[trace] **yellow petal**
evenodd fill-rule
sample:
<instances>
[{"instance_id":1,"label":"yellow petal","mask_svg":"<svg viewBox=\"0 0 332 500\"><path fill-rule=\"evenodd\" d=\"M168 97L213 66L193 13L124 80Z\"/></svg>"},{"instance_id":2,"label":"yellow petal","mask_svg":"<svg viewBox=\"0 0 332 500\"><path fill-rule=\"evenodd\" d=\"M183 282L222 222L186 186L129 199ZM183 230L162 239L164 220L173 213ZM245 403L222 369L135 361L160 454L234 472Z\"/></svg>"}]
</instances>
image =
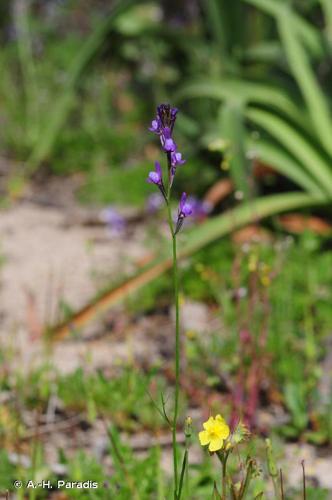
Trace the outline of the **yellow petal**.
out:
<instances>
[{"instance_id":1,"label":"yellow petal","mask_svg":"<svg viewBox=\"0 0 332 500\"><path fill-rule=\"evenodd\" d=\"M209 435L207 431L205 430L200 432L199 433L199 440L201 445L204 446L208 444L209 444Z\"/></svg>"},{"instance_id":2,"label":"yellow petal","mask_svg":"<svg viewBox=\"0 0 332 500\"><path fill-rule=\"evenodd\" d=\"M217 415L216 415L215 419L220 422L223 423L225 423L225 421L223 417L219 414Z\"/></svg>"},{"instance_id":3,"label":"yellow petal","mask_svg":"<svg viewBox=\"0 0 332 500\"><path fill-rule=\"evenodd\" d=\"M215 438L210 441L209 448L208 448L210 452L213 452L218 450L222 448L223 444L223 439L219 438Z\"/></svg>"},{"instance_id":4,"label":"yellow petal","mask_svg":"<svg viewBox=\"0 0 332 500\"><path fill-rule=\"evenodd\" d=\"M227 424L223 424L222 426L221 424L219 429L218 427L218 436L223 439L225 439L229 436L230 432L230 429Z\"/></svg>"},{"instance_id":5,"label":"yellow petal","mask_svg":"<svg viewBox=\"0 0 332 500\"><path fill-rule=\"evenodd\" d=\"M208 430L214 422L214 418L211 416L207 421L203 423L203 428L206 430Z\"/></svg>"}]
</instances>

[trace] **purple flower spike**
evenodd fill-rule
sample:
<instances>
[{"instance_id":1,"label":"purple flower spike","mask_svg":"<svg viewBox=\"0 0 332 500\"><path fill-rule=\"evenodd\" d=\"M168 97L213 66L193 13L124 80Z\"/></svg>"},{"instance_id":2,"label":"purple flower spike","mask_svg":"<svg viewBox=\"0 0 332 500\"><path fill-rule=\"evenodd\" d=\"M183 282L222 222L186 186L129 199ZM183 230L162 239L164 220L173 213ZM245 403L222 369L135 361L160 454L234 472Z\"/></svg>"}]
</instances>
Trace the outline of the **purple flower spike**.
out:
<instances>
[{"instance_id":1,"label":"purple flower spike","mask_svg":"<svg viewBox=\"0 0 332 500\"><path fill-rule=\"evenodd\" d=\"M181 153L177 151L177 145L173 138L173 131L178 111L178 109L167 104L162 104L157 107L157 115L151 124L149 130L159 136L163 151L167 154L168 174L168 179L167 190L168 196L173 182L177 167L185 163ZM156 168L154 172L150 172L148 178L148 182L152 183L158 186L168 204L165 186L164 187L160 165L156 163Z\"/></svg>"},{"instance_id":2,"label":"purple flower spike","mask_svg":"<svg viewBox=\"0 0 332 500\"><path fill-rule=\"evenodd\" d=\"M160 163L156 161L155 164L155 171L151 171L148 176L147 181L147 182L157 185L165 200L167 201L166 193L165 190L162 177L162 171Z\"/></svg>"},{"instance_id":3,"label":"purple flower spike","mask_svg":"<svg viewBox=\"0 0 332 500\"><path fill-rule=\"evenodd\" d=\"M185 218L193 213L192 205L191 204L187 199L187 194L184 192L181 197L179 204L177 221L175 230L175 234L177 234L180 230L183 224Z\"/></svg>"}]
</instances>

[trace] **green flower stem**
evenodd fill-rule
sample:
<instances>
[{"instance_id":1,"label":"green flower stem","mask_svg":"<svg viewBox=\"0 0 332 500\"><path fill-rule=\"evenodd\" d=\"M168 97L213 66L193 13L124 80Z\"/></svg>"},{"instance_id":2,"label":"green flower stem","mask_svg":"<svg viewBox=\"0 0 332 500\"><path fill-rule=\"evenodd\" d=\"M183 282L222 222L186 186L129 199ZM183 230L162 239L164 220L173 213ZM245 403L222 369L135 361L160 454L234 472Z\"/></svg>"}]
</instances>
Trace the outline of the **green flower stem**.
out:
<instances>
[{"instance_id":1,"label":"green flower stem","mask_svg":"<svg viewBox=\"0 0 332 500\"><path fill-rule=\"evenodd\" d=\"M174 500L179 500L178 491L179 484L178 483L178 471L177 448L176 436L179 404L180 382L180 323L179 300L179 283L178 276L177 253L177 242L172 217L170 202L170 182L168 183L167 200L168 222L172 239L173 267L173 282L175 302L175 316L176 314L175 323L175 384L174 407L174 412L172 426L172 436L173 458L174 486ZM170 157L168 157L169 171L170 173Z\"/></svg>"},{"instance_id":2,"label":"green flower stem","mask_svg":"<svg viewBox=\"0 0 332 500\"><path fill-rule=\"evenodd\" d=\"M222 500L226 500L227 476L227 460L229 455L229 451L225 452L219 452L221 451L217 452L217 455L222 465Z\"/></svg>"},{"instance_id":3,"label":"green flower stem","mask_svg":"<svg viewBox=\"0 0 332 500\"><path fill-rule=\"evenodd\" d=\"M227 455L226 455L223 460L222 467L222 499L224 500L224 499L226 500L226 469L227 459Z\"/></svg>"}]
</instances>

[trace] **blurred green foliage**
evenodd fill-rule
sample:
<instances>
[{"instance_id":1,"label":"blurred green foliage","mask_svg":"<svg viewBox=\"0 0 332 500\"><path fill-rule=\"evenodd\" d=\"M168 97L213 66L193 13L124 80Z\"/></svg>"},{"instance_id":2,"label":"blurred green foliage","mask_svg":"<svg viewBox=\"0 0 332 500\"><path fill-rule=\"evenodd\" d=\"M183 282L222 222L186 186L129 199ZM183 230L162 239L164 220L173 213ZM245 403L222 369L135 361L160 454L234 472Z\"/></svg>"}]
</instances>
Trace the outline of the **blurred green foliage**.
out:
<instances>
[{"instance_id":1,"label":"blurred green foliage","mask_svg":"<svg viewBox=\"0 0 332 500\"><path fill-rule=\"evenodd\" d=\"M107 5L90 1L90 6L74 6L72 2L49 2L47 7L36 0L30 3L16 0L6 14L0 58L1 73L0 104L4 124L1 141L3 151L23 162L27 174L44 166L56 173L89 172L82 200L103 202L119 202L119 190L112 186L134 186L127 203L141 203L146 191L141 186L153 154L147 150L149 140L146 128L156 103L173 97L181 106L178 142L190 162L190 171L177 182L199 195L219 176L230 175L243 199L249 199L261 193L302 189L311 196L313 206L319 200L329 204L332 182L330 141L332 122L329 110L331 99L328 83L331 73L329 62L331 55L331 8L326 0L308 2L260 0L235 0L230 3L223 0L196 1L190 6L184 1L172 7L155 2L128 0ZM252 177L257 162L273 168L278 174L258 180ZM203 172L207 182L190 182ZM227 170L217 173L220 164Z\"/></svg>"}]
</instances>

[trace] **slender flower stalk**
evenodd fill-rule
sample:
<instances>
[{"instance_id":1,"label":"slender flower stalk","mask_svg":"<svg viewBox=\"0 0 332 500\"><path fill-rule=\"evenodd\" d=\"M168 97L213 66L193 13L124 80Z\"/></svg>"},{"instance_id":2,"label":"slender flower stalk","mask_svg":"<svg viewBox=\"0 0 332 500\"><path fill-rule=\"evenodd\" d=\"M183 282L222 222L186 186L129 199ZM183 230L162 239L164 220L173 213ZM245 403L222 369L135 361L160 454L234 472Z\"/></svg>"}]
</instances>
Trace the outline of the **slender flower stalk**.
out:
<instances>
[{"instance_id":1,"label":"slender flower stalk","mask_svg":"<svg viewBox=\"0 0 332 500\"><path fill-rule=\"evenodd\" d=\"M167 104L161 104L157 109L157 116L152 122L149 130L159 136L162 149L166 155L167 167L167 184L165 187L161 165L157 161L155 164L155 171L150 172L148 178L148 182L156 185L162 194L164 198L167 208L168 223L172 241L173 275L173 280L175 307L175 385L173 418L171 423L172 433L173 461L174 489L174 500L180 500L182 491L183 475L187 466L188 454L187 449L184 456L181 477L179 475L176 434L179 414L180 380L180 373L181 369L180 364L181 359L180 318L179 295L179 283L177 257L177 235L181 228L186 217L192 214L192 208L190 202L188 201L186 193L182 194L179 204L176 221L173 221L172 215L171 198L171 191L177 168L185 163L181 153L177 149L177 145L173 138L173 131L178 110Z\"/></svg>"}]
</instances>

